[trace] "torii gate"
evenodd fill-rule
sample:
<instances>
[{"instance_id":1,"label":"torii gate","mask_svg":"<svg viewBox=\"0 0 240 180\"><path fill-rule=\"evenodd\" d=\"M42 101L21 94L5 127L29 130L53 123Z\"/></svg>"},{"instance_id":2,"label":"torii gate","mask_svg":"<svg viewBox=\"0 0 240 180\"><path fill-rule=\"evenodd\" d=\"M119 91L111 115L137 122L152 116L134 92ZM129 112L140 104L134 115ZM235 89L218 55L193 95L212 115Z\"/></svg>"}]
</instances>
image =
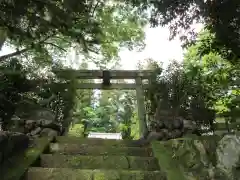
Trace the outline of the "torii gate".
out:
<instances>
[{"instance_id":1,"label":"torii gate","mask_svg":"<svg viewBox=\"0 0 240 180\"><path fill-rule=\"evenodd\" d=\"M146 70L84 70L62 69L56 69L52 71L57 74L59 77L66 78L68 79L69 77L79 79L101 79L104 81L101 83L79 83L77 86L78 89L102 89L106 90L115 89L121 89L136 90L137 101L138 109L139 123L140 137L142 137L147 131L146 117L144 101L144 95L143 90L147 88L148 87L147 85L143 85L142 80L150 78L153 72L154 71ZM112 79L131 79L135 80L135 83L110 83L111 78Z\"/></svg>"}]
</instances>

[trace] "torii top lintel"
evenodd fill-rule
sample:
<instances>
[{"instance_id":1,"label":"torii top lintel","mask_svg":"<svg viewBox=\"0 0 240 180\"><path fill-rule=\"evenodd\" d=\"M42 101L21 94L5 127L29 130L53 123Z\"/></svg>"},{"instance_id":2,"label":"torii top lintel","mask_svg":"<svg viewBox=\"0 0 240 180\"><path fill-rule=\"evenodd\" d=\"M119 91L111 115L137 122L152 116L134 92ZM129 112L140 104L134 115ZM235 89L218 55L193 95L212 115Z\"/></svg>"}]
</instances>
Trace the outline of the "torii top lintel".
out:
<instances>
[{"instance_id":1,"label":"torii top lintel","mask_svg":"<svg viewBox=\"0 0 240 180\"><path fill-rule=\"evenodd\" d=\"M135 79L139 77L142 79L147 79L152 75L153 71L151 70L82 70L64 69L56 69L52 71L57 74L61 77L65 77L69 76L80 79L102 79L104 71L109 71L111 80L112 79Z\"/></svg>"}]
</instances>

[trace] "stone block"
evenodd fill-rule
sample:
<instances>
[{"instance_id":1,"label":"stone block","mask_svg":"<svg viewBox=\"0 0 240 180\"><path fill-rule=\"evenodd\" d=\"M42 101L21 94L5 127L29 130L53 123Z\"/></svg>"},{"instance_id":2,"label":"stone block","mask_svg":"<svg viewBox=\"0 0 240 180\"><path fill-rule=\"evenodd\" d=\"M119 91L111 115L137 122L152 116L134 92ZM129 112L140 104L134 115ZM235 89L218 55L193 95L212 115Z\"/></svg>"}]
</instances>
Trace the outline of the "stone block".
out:
<instances>
[{"instance_id":1,"label":"stone block","mask_svg":"<svg viewBox=\"0 0 240 180\"><path fill-rule=\"evenodd\" d=\"M146 157L122 156L89 156L73 155L75 156L69 155L59 155L45 154L41 156L41 165L42 167L53 168L68 168L89 169L113 169L134 170L159 170L159 167L157 162L155 158L150 157Z\"/></svg>"}]
</instances>

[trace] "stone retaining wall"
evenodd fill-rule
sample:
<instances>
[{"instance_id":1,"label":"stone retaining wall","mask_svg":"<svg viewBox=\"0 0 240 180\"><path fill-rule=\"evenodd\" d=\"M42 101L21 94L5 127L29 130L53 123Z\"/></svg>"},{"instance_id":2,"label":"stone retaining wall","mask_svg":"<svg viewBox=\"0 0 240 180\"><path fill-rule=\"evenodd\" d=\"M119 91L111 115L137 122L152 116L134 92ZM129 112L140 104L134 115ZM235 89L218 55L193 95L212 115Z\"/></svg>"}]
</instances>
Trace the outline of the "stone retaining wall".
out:
<instances>
[{"instance_id":1,"label":"stone retaining wall","mask_svg":"<svg viewBox=\"0 0 240 180\"><path fill-rule=\"evenodd\" d=\"M180 116L174 116L172 112L171 111L163 110L158 109L155 114L154 118L153 119L150 123L149 133L144 137L140 139L140 143L142 139L143 140L149 143L150 142L154 140L163 141L169 140L172 139L180 138L186 135L193 134L200 135L197 128L197 124L193 121L190 119L186 119Z\"/></svg>"},{"instance_id":2,"label":"stone retaining wall","mask_svg":"<svg viewBox=\"0 0 240 180\"><path fill-rule=\"evenodd\" d=\"M8 159L13 155L20 152L21 151L27 148L29 144L29 138L25 134L19 133L14 132L0 131L0 164L1 164Z\"/></svg>"},{"instance_id":3,"label":"stone retaining wall","mask_svg":"<svg viewBox=\"0 0 240 180\"><path fill-rule=\"evenodd\" d=\"M222 137L218 136L205 136L188 138L184 138L166 141L160 143L156 141L152 142L152 146L153 152L155 156L159 161L160 166L163 171L167 172L168 179L173 180L235 180L239 180L240 174L240 135L226 135Z\"/></svg>"},{"instance_id":4,"label":"stone retaining wall","mask_svg":"<svg viewBox=\"0 0 240 180\"><path fill-rule=\"evenodd\" d=\"M12 126L10 130L16 132L21 132L31 137L35 138L49 136L59 136L63 134L64 132L64 128L63 128L61 123L60 122L56 122L55 118L55 114L51 111L47 109L40 109L32 112L26 117L22 117L14 116L12 119Z\"/></svg>"}]
</instances>

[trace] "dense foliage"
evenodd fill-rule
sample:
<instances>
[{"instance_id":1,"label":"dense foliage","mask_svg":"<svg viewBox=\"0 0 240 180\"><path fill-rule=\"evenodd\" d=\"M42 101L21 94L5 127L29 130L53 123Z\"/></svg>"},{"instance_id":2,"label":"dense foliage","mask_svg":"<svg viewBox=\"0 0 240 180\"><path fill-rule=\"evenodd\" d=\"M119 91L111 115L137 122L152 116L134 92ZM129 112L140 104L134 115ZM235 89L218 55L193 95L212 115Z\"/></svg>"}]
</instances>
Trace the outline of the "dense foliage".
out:
<instances>
[{"instance_id":1,"label":"dense foliage","mask_svg":"<svg viewBox=\"0 0 240 180\"><path fill-rule=\"evenodd\" d=\"M39 1L19 3L18 1L7 1L1 2L1 8L0 12L3 18L0 25L0 31L1 49L3 45L7 45L17 50L7 55L0 56L0 62L8 58L21 55L24 58L28 58L28 61L45 62L52 63L64 59L71 48L75 49L82 58L88 59L94 62L99 66L104 66L108 62L114 59L118 58L118 53L121 48L135 48L141 50L144 46L144 33L142 28L147 23L145 14L139 14L131 6L120 3L108 3L105 0L101 1L85 1L80 3L77 1L57 1L45 2ZM11 14L12 10L16 13Z\"/></svg>"},{"instance_id":2,"label":"dense foliage","mask_svg":"<svg viewBox=\"0 0 240 180\"><path fill-rule=\"evenodd\" d=\"M150 21L153 26L161 25L162 26L169 26L171 34L171 38L172 38L179 34L185 45L191 45L196 38L196 32L193 25L195 23L201 23L209 29L212 33L216 33L216 45L220 45L230 50L229 56L229 60L233 62L238 62L240 53L239 49L240 41L239 42L240 18L239 10L240 8L240 2L237 0L205 0L207 1L199 0L160 0L162 1L154 0L150 1L146 0L133 0L127 1L123 0L127 3L129 3L137 7L141 11L150 11L151 16Z\"/></svg>"},{"instance_id":3,"label":"dense foliage","mask_svg":"<svg viewBox=\"0 0 240 180\"><path fill-rule=\"evenodd\" d=\"M107 132L112 133L121 132L124 139L129 138L134 138L138 137L138 127L132 130L132 126L134 126L137 120L136 111L136 96L134 91L128 91L124 90L120 91L114 90L101 90L98 95L91 90L78 90L77 93L80 97L77 101L77 105L74 111L74 120L72 132L74 129L79 127L79 124L82 124L82 129L79 133L86 135L89 131L96 132Z\"/></svg>"},{"instance_id":4,"label":"dense foliage","mask_svg":"<svg viewBox=\"0 0 240 180\"><path fill-rule=\"evenodd\" d=\"M0 11L1 16L0 27L0 50L7 46L13 49L13 53L5 54L0 56L1 70L1 78L5 79L1 83L1 113L1 117L4 123L10 120L14 113L20 112L31 111L33 104L39 107L49 108L56 113L56 120L60 120L64 119L66 128L72 120L72 114L80 119L87 119L83 116L88 109L82 110L82 107L90 107L92 91L76 91L77 84L82 82L71 78L70 73L65 78L56 76L52 73L52 69L66 68L67 64L65 62L69 51L73 49L76 55L75 64L83 58L95 63L99 68L106 68L109 62L115 63L118 59L118 53L120 49L125 48L141 50L144 46L144 35L143 28L146 23L146 18L145 14L140 14L131 6L118 2L109 3L105 0L101 1L53 1L49 2L39 1L27 1L23 2L15 1L0 1L1 6ZM18 63L22 69L15 69L17 75L12 75L12 67L8 67L9 61L14 57L18 58ZM90 94L88 100L83 98L86 94ZM23 110L18 110L20 106ZM65 86L61 83L67 83Z\"/></svg>"},{"instance_id":5,"label":"dense foliage","mask_svg":"<svg viewBox=\"0 0 240 180\"><path fill-rule=\"evenodd\" d=\"M34 48L35 44L37 49L37 46L41 46L45 41L47 39L53 37L57 34L66 37L72 37L74 40L79 42L83 40L85 44L85 38L88 36L87 42L97 42L96 32L99 32L100 30L96 21L92 18L94 11L96 5L94 1L85 1L81 2L77 1L53 1L49 2L41 1L24 1L24 3L19 1L7 1L1 1L1 11L0 9L1 17L1 26L7 37L14 42L19 46L24 45L31 46L28 48Z\"/></svg>"},{"instance_id":6,"label":"dense foliage","mask_svg":"<svg viewBox=\"0 0 240 180\"><path fill-rule=\"evenodd\" d=\"M214 34L212 34L208 31L204 31L199 34L201 41L197 42L194 46L190 47L187 53L186 53L184 62L186 71L191 78L192 79L201 83L202 88L205 88L209 95L211 99L207 100L212 108L215 108L219 116L229 116L236 120L237 116L237 111L239 111L238 102L237 98L239 95L240 84L238 82L240 77L239 64L238 62L233 65L226 60L225 52L224 48L215 49L211 48L214 41Z\"/></svg>"},{"instance_id":7,"label":"dense foliage","mask_svg":"<svg viewBox=\"0 0 240 180\"><path fill-rule=\"evenodd\" d=\"M1 128L6 129L13 115L16 115L21 118L28 118L32 111L43 108L48 108L56 114L55 121L61 121L68 118L70 110L73 108L76 90L73 85L74 81L70 79L70 86L63 86L58 82L65 82L56 76L47 79L38 77L38 78L33 77L29 78L29 74L20 63L18 59L12 59L9 61L7 61L1 65L1 72L0 76L1 80L0 89L1 104L0 109L0 117L3 127Z\"/></svg>"},{"instance_id":8,"label":"dense foliage","mask_svg":"<svg viewBox=\"0 0 240 180\"><path fill-rule=\"evenodd\" d=\"M89 131L116 132L121 131L124 138L136 138L137 126L136 98L134 93L127 91L102 91L97 99L95 92L91 90L77 90L78 84L82 82L93 82L89 80L74 80L69 72L64 78L52 73L53 68L57 69L66 67L66 58L70 50L74 51L76 56L73 60L76 65L80 59L82 63L78 69L87 69L90 61L94 63L101 69L106 69L111 63L115 65L119 57L118 52L124 48L140 50L144 49L144 33L143 29L149 19L153 26L169 26L172 38L179 34L187 48L183 63L172 62L165 71L154 60L148 59L146 67L139 67L156 71L150 81L150 89L146 91L146 101L148 117L152 119L158 107L171 111L173 117L180 116L197 121L200 125L205 124L212 126L215 116L224 116L229 122L236 121L239 117L239 81L240 77L239 50L240 45L239 36L239 13L240 3L236 0L203 1L195 0L164 0L160 1L134 0L127 1L123 0L86 0L81 2L76 0L32 1L2 0L0 4L0 50L7 46L15 50L11 54L0 55L0 117L5 128L12 116L36 108L48 108L55 112L57 121L63 121L64 126L68 127L71 122L83 125L83 135ZM203 23L205 29L198 36L194 31L192 23ZM150 20L148 15L150 11Z\"/></svg>"},{"instance_id":9,"label":"dense foliage","mask_svg":"<svg viewBox=\"0 0 240 180\"><path fill-rule=\"evenodd\" d=\"M240 86L238 82L240 77L239 68L239 64L232 65L230 62L226 61L225 52L223 48L216 49L211 46L214 41L215 35L206 30L200 33L199 40L193 45L188 48L184 56L184 64L173 61L163 73L160 68L153 68L157 71L150 82L150 89L146 91L146 97L149 115L152 116L159 105L161 109L170 111L173 117L181 116L187 119L191 119L195 121L200 125L204 124L213 127L213 123L216 119L216 117L224 117L228 120L233 122L240 118L240 113L239 104Z\"/></svg>"},{"instance_id":10,"label":"dense foliage","mask_svg":"<svg viewBox=\"0 0 240 180\"><path fill-rule=\"evenodd\" d=\"M21 93L29 92L30 88L28 81L27 83L26 75L22 67L22 66L17 59L13 59L9 62L4 64L0 67L1 68L0 81L0 103L1 101L0 108L0 119L2 120L3 126L3 130L7 125L7 123L14 113L18 102L22 100L23 98L21 95ZM21 74L18 74L20 70Z\"/></svg>"}]
</instances>

